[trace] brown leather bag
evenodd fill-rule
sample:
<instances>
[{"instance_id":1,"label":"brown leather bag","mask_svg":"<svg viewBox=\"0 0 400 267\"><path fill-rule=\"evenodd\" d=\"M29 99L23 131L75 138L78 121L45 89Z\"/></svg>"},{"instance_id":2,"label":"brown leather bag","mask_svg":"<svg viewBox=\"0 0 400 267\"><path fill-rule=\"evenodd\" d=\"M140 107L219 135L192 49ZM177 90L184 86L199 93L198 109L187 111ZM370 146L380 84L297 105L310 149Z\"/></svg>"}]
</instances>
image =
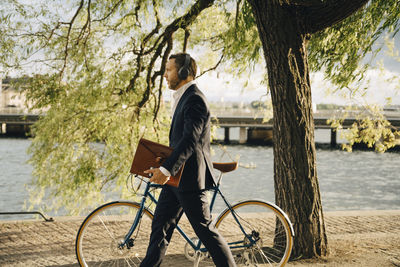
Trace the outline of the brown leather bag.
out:
<instances>
[{"instance_id":1,"label":"brown leather bag","mask_svg":"<svg viewBox=\"0 0 400 267\"><path fill-rule=\"evenodd\" d=\"M173 149L167 146L142 138L139 141L132 164L130 172L150 179L151 175L143 172L151 168L159 168L166 158L172 153ZM182 166L178 173L174 176L171 176L167 184L178 188L184 166Z\"/></svg>"}]
</instances>

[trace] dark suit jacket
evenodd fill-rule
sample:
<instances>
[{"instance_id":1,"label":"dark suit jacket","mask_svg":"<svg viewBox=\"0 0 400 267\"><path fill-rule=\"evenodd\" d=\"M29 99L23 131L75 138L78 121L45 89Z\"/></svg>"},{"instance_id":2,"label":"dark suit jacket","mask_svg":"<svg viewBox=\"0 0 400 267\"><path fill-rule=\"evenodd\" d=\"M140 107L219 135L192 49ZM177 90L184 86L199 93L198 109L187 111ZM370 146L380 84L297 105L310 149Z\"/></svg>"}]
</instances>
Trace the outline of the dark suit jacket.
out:
<instances>
[{"instance_id":1,"label":"dark suit jacket","mask_svg":"<svg viewBox=\"0 0 400 267\"><path fill-rule=\"evenodd\" d=\"M173 149L172 154L165 161L162 165L165 168L174 176L185 162L185 165L179 186L179 191L197 191L206 189L215 184L215 179L212 170L212 164L210 154L210 114L205 97L202 92L198 89L196 85L191 85L184 93L177 104L175 112L172 119L171 127L169 137L170 145Z\"/></svg>"}]
</instances>

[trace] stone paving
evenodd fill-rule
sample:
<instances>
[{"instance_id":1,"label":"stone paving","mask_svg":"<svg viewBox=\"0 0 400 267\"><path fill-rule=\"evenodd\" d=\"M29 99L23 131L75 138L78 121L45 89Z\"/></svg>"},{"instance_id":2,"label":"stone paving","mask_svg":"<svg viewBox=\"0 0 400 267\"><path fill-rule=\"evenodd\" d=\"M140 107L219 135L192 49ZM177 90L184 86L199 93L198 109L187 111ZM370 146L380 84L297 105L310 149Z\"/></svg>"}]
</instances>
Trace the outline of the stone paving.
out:
<instances>
[{"instance_id":1,"label":"stone paving","mask_svg":"<svg viewBox=\"0 0 400 267\"><path fill-rule=\"evenodd\" d=\"M7 221L0 221L0 266L59 266L68 267L77 266L74 248L76 235L83 218L79 217L56 217L54 222L46 222L42 220ZM400 243L400 210L396 211L361 211L339 212L329 212L325 213L325 217L328 239L334 242L350 235L358 238L358 240L369 237L378 236L384 240L393 240L390 242ZM175 233L165 260L162 266L193 266L193 264L184 257L184 240L179 234ZM400 250L398 246L394 248L379 248L383 253L389 257L394 266L400 266L395 262L400 262ZM192 230L184 218L180 223L184 230L189 232ZM288 264L302 266L301 263L295 263Z\"/></svg>"}]
</instances>

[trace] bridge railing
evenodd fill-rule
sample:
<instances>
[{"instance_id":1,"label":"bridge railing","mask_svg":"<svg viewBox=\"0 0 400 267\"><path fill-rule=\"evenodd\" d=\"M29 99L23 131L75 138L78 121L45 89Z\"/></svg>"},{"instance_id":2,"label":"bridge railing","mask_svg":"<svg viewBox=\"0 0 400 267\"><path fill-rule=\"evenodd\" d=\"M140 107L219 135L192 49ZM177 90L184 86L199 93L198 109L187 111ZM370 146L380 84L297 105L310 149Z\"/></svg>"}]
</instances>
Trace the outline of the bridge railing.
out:
<instances>
[{"instance_id":1,"label":"bridge railing","mask_svg":"<svg viewBox=\"0 0 400 267\"><path fill-rule=\"evenodd\" d=\"M23 115L32 114L37 115L41 112L37 111L31 111L26 108L12 107L3 107L5 108L0 108L0 114L19 114Z\"/></svg>"}]
</instances>

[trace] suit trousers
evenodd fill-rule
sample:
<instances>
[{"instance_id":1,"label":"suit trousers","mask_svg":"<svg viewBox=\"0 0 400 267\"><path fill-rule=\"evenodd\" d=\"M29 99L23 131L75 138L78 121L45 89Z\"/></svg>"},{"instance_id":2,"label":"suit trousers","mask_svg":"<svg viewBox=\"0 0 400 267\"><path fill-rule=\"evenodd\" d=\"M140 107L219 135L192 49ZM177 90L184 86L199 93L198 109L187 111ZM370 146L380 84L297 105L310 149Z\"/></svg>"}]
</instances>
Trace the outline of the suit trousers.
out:
<instances>
[{"instance_id":1,"label":"suit trousers","mask_svg":"<svg viewBox=\"0 0 400 267\"><path fill-rule=\"evenodd\" d=\"M140 266L143 267L149 267L160 266L165 254L174 230L184 211L197 236L202 242L209 252L214 262L217 267L236 266L231 252L226 242L217 230L212 222L210 211L207 198L206 191L192 192L180 192L177 188L165 185L161 191L155 212L152 224L152 231L149 244L146 255Z\"/></svg>"}]
</instances>

